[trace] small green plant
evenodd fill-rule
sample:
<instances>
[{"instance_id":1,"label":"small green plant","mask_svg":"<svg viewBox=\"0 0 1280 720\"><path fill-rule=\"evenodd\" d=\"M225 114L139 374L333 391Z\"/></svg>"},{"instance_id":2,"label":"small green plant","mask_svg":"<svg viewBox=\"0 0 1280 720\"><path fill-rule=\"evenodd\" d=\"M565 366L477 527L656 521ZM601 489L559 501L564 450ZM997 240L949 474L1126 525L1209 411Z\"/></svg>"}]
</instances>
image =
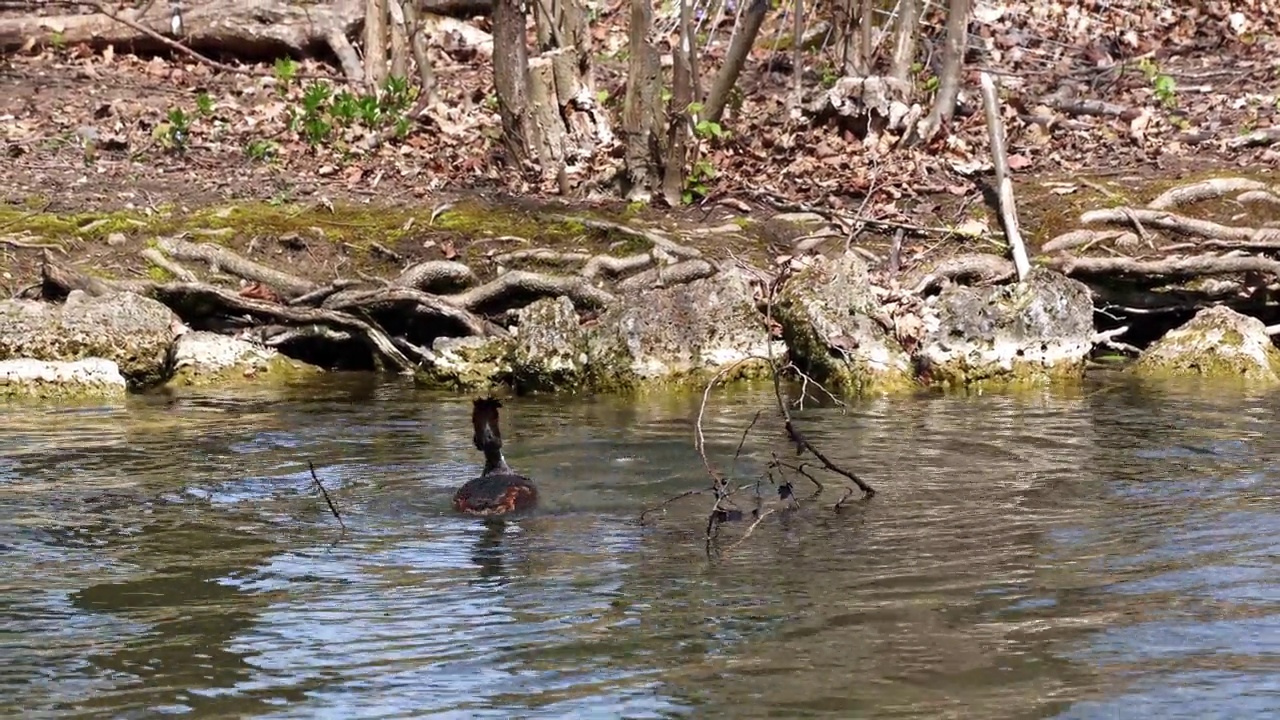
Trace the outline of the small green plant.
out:
<instances>
[{"instance_id":1,"label":"small green plant","mask_svg":"<svg viewBox=\"0 0 1280 720\"><path fill-rule=\"evenodd\" d=\"M164 138L168 147L181 151L186 150L191 124L191 118L180 108L172 108L167 115L167 122L164 128Z\"/></svg>"},{"instance_id":2,"label":"small green plant","mask_svg":"<svg viewBox=\"0 0 1280 720\"><path fill-rule=\"evenodd\" d=\"M279 147L274 141L262 139L249 142L245 148L245 153L248 158L254 161L261 162L268 162L276 157L278 153Z\"/></svg>"},{"instance_id":3,"label":"small green plant","mask_svg":"<svg viewBox=\"0 0 1280 720\"><path fill-rule=\"evenodd\" d=\"M201 91L197 96L196 101L197 112L200 116L207 117L212 116L215 103L210 95L206 92Z\"/></svg>"},{"instance_id":4,"label":"small green plant","mask_svg":"<svg viewBox=\"0 0 1280 720\"><path fill-rule=\"evenodd\" d=\"M713 180L716 176L716 170L710 162L704 159L700 159L694 163L685 183L685 188L682 194L682 203L691 205L695 200L705 197L708 193L707 183Z\"/></svg>"},{"instance_id":5,"label":"small green plant","mask_svg":"<svg viewBox=\"0 0 1280 720\"><path fill-rule=\"evenodd\" d=\"M1157 100L1166 106L1172 108L1177 106L1176 81L1170 76L1161 72L1157 64L1145 57L1139 60L1137 66L1140 71L1152 85L1153 93Z\"/></svg>"},{"instance_id":6,"label":"small green plant","mask_svg":"<svg viewBox=\"0 0 1280 720\"><path fill-rule=\"evenodd\" d=\"M297 75L298 71L298 63L291 58L285 57L277 59L274 65L274 75L279 84L279 90L282 94L287 91L287 86L293 82Z\"/></svg>"},{"instance_id":7,"label":"small green plant","mask_svg":"<svg viewBox=\"0 0 1280 720\"><path fill-rule=\"evenodd\" d=\"M351 93L345 90L334 95L330 107L330 112L337 124L344 127L353 123L357 117L359 99Z\"/></svg>"}]
</instances>

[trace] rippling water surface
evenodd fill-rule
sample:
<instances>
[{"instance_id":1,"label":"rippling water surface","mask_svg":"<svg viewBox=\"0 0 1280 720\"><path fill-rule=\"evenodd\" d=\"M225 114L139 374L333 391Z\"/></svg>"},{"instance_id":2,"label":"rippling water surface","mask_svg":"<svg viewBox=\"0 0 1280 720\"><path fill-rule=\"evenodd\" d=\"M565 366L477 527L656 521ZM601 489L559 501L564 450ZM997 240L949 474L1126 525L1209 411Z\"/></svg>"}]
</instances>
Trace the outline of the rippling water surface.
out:
<instances>
[{"instance_id":1,"label":"rippling water surface","mask_svg":"<svg viewBox=\"0 0 1280 720\"><path fill-rule=\"evenodd\" d=\"M0 408L0 715L8 717L514 718L805 717L985 718L1274 717L1280 712L1280 598L1276 398L1268 395L1146 388L1107 382L1073 394L903 398L797 412L797 420L832 458L862 471L880 492L872 502L834 514L835 487L812 499L800 481L800 510L768 516L739 547L708 561L701 541L708 501L692 497L642 528L637 510L706 481L691 441L698 396L649 401L511 399L503 416L510 462L539 481L544 506L537 516L498 528L450 513L450 492L478 471L467 428L468 401L358 382L267 396L183 396L173 403L141 398L110 408ZM760 477L772 451L790 451L766 413L734 464L740 434L771 393L745 391L715 398L704 423L710 456L742 478ZM309 479L310 459L344 514L343 534ZM746 528L725 529L726 548Z\"/></svg>"}]
</instances>

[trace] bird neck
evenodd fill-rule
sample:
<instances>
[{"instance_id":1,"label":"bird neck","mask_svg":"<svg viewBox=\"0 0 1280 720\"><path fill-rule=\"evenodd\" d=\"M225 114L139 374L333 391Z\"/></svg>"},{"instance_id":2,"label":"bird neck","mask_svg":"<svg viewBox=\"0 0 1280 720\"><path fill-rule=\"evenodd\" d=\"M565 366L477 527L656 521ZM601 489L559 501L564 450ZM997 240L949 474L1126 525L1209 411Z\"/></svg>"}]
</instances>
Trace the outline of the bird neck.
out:
<instances>
[{"instance_id":1,"label":"bird neck","mask_svg":"<svg viewBox=\"0 0 1280 720\"><path fill-rule=\"evenodd\" d=\"M504 458L500 445L495 444L485 445L484 452L485 458L484 475L510 473L511 470Z\"/></svg>"}]
</instances>

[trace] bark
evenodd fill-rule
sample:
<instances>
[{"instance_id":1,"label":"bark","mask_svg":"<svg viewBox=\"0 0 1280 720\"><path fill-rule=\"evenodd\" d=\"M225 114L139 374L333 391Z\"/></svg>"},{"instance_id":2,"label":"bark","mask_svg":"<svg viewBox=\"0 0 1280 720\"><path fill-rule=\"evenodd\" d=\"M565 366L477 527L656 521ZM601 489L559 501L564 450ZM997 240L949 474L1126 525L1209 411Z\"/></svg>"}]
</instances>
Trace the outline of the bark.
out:
<instances>
[{"instance_id":1,"label":"bark","mask_svg":"<svg viewBox=\"0 0 1280 720\"><path fill-rule=\"evenodd\" d=\"M939 129L953 117L960 87L960 81L967 41L967 30L971 4L970 0L950 0L948 11L947 31L942 56L943 64L939 87L933 108L930 113L920 124L918 135L921 140L928 141L936 134Z\"/></svg>"},{"instance_id":2,"label":"bark","mask_svg":"<svg viewBox=\"0 0 1280 720\"><path fill-rule=\"evenodd\" d=\"M890 73L892 78L904 84L908 82L912 65L916 54L916 39L918 30L920 11L919 0L899 0L899 13L895 30L893 52Z\"/></svg>"},{"instance_id":3,"label":"bark","mask_svg":"<svg viewBox=\"0 0 1280 720\"><path fill-rule=\"evenodd\" d=\"M363 41L365 78L370 90L377 93L383 85L387 77L388 25L388 0L366 0Z\"/></svg>"},{"instance_id":4,"label":"bark","mask_svg":"<svg viewBox=\"0 0 1280 720\"><path fill-rule=\"evenodd\" d=\"M337 56L344 50L338 46L353 37L364 21L363 0L331 0L319 3L297 3L286 0L196 0L183 6L183 35L175 39L194 50L226 54L248 61L289 56L314 57L317 49L327 47ZM56 37L67 45L84 44L98 49L110 45L142 52L166 52L171 49L156 38L98 12L78 14L0 18L0 52L18 51L30 38L37 47L48 46ZM121 19L129 20L169 39L172 15L169 3L153 2L141 8L112 9ZM479 0L419 0L425 12L464 17L487 14L490 3Z\"/></svg>"},{"instance_id":5,"label":"bark","mask_svg":"<svg viewBox=\"0 0 1280 720\"><path fill-rule=\"evenodd\" d=\"M744 66L750 51L754 45L762 23L769 8L769 0L752 0L743 16L741 26L737 29L722 66L716 77L707 97L702 118L713 122L719 122L726 106L730 94Z\"/></svg>"},{"instance_id":6,"label":"bark","mask_svg":"<svg viewBox=\"0 0 1280 720\"><path fill-rule=\"evenodd\" d=\"M686 167L689 158L688 143L691 130L690 107L694 98L693 73L695 41L692 28L690 0L680 0L679 45L673 53L673 86L667 142L667 151L663 184L663 195L668 205L675 207L681 204L686 178Z\"/></svg>"},{"instance_id":7,"label":"bark","mask_svg":"<svg viewBox=\"0 0 1280 720\"><path fill-rule=\"evenodd\" d=\"M529 126L528 107L529 83L527 74L528 52L526 41L526 17L521 0L494 0L493 9L494 56L493 67L498 108L503 128L503 139L508 155L508 163L522 172L528 172L532 166L530 162L531 133Z\"/></svg>"},{"instance_id":8,"label":"bark","mask_svg":"<svg viewBox=\"0 0 1280 720\"><path fill-rule=\"evenodd\" d=\"M652 4L646 0L631 0L628 72L628 78L623 111L623 131L625 138L625 191L629 201L649 202L651 190L658 173L661 151L658 130L663 125L663 115L660 97L662 82L658 53L650 39L653 22Z\"/></svg>"}]
</instances>

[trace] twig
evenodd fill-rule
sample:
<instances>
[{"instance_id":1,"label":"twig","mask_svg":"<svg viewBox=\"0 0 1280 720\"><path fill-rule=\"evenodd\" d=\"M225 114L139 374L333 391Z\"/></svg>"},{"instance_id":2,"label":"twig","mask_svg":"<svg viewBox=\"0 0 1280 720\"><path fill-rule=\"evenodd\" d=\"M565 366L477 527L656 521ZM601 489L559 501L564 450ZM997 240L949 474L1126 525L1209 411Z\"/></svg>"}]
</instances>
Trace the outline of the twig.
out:
<instances>
[{"instance_id":1,"label":"twig","mask_svg":"<svg viewBox=\"0 0 1280 720\"><path fill-rule=\"evenodd\" d=\"M730 552L747 540L759 524L767 517L777 512L777 508L772 508L759 514L743 535L723 552Z\"/></svg>"},{"instance_id":2,"label":"twig","mask_svg":"<svg viewBox=\"0 0 1280 720\"><path fill-rule=\"evenodd\" d=\"M322 494L332 513L344 530L346 529L345 523L327 491L321 482L316 472L312 462L308 460L308 464L312 478Z\"/></svg>"},{"instance_id":3,"label":"twig","mask_svg":"<svg viewBox=\"0 0 1280 720\"><path fill-rule=\"evenodd\" d=\"M1020 232L1013 190L1013 184L1009 174L1004 137L1004 128L1000 117L998 101L994 81L989 73L983 72L980 76L981 89L988 128L992 158L996 175L998 207L1017 273L1019 282L1024 281L1030 271L1030 265L1025 246Z\"/></svg>"}]
</instances>

